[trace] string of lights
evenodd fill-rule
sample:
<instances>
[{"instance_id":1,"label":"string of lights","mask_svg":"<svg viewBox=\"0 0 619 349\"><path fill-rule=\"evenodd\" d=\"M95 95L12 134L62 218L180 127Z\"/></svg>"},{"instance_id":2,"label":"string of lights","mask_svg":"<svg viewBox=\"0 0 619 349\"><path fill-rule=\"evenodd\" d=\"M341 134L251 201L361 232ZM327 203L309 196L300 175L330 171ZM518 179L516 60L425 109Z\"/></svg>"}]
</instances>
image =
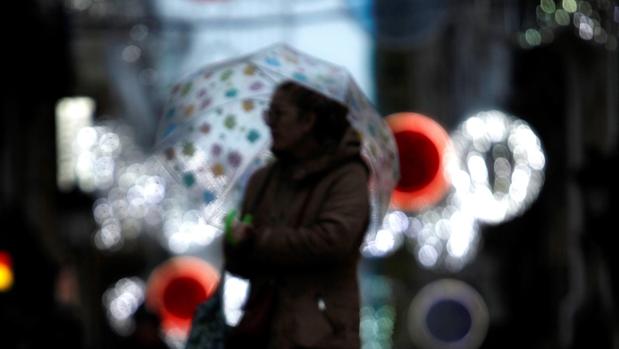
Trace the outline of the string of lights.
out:
<instances>
[{"instance_id":1,"label":"string of lights","mask_svg":"<svg viewBox=\"0 0 619 349\"><path fill-rule=\"evenodd\" d=\"M517 40L522 48L533 48L538 46L552 43L559 34L566 32L573 32L578 38L612 51L617 50L619 31L619 5L609 0L540 0L534 11L534 23L525 26L517 35Z\"/></svg>"}]
</instances>

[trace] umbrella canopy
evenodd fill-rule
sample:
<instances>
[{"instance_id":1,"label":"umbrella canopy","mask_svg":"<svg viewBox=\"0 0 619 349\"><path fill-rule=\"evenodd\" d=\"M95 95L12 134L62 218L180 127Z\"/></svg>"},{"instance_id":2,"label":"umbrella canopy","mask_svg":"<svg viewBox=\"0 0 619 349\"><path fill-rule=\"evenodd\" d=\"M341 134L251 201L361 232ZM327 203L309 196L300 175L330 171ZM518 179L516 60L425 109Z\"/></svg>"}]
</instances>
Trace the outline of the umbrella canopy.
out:
<instances>
[{"instance_id":1,"label":"umbrella canopy","mask_svg":"<svg viewBox=\"0 0 619 349\"><path fill-rule=\"evenodd\" d=\"M399 168L396 143L388 126L356 84L348 71L344 68L298 51L284 44L276 44L249 55L208 66L174 84L162 116L158 133L156 150L169 172L183 184L193 196L201 201L206 223L221 227L224 214L239 204L248 178L257 168L266 164L272 157L269 149L271 141L269 130L262 117L269 104L272 93L278 84L286 80L293 80L342 103L349 108L348 121L359 133L362 140L362 156L371 169L371 176L369 185L371 198L371 218L368 232L375 232L380 226L390 203L391 193L399 178Z\"/></svg>"}]
</instances>

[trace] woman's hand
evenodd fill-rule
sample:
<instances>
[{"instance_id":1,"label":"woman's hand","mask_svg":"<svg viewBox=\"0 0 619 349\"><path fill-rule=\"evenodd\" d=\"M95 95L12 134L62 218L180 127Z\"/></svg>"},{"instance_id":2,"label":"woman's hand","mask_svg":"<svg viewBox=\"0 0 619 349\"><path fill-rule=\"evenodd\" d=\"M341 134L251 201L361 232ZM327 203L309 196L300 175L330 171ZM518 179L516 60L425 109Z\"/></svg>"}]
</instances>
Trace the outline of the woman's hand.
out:
<instances>
[{"instance_id":1,"label":"woman's hand","mask_svg":"<svg viewBox=\"0 0 619 349\"><path fill-rule=\"evenodd\" d=\"M237 215L237 210L233 210L228 213L224 219L224 230L227 242L230 245L236 245L243 242L247 241L252 234L253 236L253 230L251 224L253 220L253 216L250 214L245 215L242 221L239 221Z\"/></svg>"},{"instance_id":2,"label":"woman's hand","mask_svg":"<svg viewBox=\"0 0 619 349\"><path fill-rule=\"evenodd\" d=\"M242 222L236 222L233 226L231 231L231 235L233 240L235 244L241 244L246 241L250 239L253 235L253 229L252 225Z\"/></svg>"},{"instance_id":3,"label":"woman's hand","mask_svg":"<svg viewBox=\"0 0 619 349\"><path fill-rule=\"evenodd\" d=\"M255 228L247 221L240 221L231 215L230 218L226 223L226 234L224 246L224 250L226 269L236 275L246 278L250 278L251 274L252 265L247 262L247 258L253 248L255 233Z\"/></svg>"}]
</instances>

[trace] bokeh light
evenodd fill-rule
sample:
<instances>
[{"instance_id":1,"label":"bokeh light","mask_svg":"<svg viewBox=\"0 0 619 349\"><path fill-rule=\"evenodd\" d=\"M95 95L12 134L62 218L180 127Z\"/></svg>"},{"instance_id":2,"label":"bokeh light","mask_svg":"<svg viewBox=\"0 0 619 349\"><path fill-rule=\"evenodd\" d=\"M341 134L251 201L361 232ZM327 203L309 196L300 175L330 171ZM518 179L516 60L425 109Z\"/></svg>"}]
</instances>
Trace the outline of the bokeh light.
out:
<instances>
[{"instance_id":1,"label":"bokeh light","mask_svg":"<svg viewBox=\"0 0 619 349\"><path fill-rule=\"evenodd\" d=\"M453 188L447 198L439 204L411 217L410 227L406 232L410 249L421 266L425 268L453 272L458 272L475 257L480 240L479 227L474 216L470 213L470 209L463 200L462 193Z\"/></svg>"},{"instance_id":2,"label":"bokeh light","mask_svg":"<svg viewBox=\"0 0 619 349\"><path fill-rule=\"evenodd\" d=\"M409 212L417 211L432 205L442 199L449 187L448 179L444 173L445 162L444 157L450 146L449 136L440 124L428 117L417 113L404 112L388 115L386 120L394 135L398 149L400 172L400 179L393 192L391 202L392 206L398 209Z\"/></svg>"},{"instance_id":3,"label":"bokeh light","mask_svg":"<svg viewBox=\"0 0 619 349\"><path fill-rule=\"evenodd\" d=\"M146 303L149 309L159 315L162 321L161 326L166 335L186 337L190 328L193 315L197 306L209 298L214 292L219 282L219 273L207 262L197 257L187 256L176 256L162 263L151 272L147 282Z\"/></svg>"},{"instance_id":4,"label":"bokeh light","mask_svg":"<svg viewBox=\"0 0 619 349\"><path fill-rule=\"evenodd\" d=\"M222 231L205 223L199 212L201 199L191 197L169 174L156 158L147 155L134 141L133 130L123 123L108 121L79 129L75 136L73 151L77 160L75 166L76 180L80 189L97 197L92 208L93 216L99 227L92 238L96 248L104 251L115 252L123 248L128 240L134 240L143 234L150 234L165 248L176 255L197 250L209 245Z\"/></svg>"},{"instance_id":5,"label":"bokeh light","mask_svg":"<svg viewBox=\"0 0 619 349\"><path fill-rule=\"evenodd\" d=\"M452 135L453 144L461 166L459 170L452 173L453 181L464 201L468 202L472 213L477 219L485 223L497 224L508 220L522 213L537 198L544 181L544 171L546 160L540 140L532 129L525 121L495 110L481 112L466 119Z\"/></svg>"},{"instance_id":6,"label":"bokeh light","mask_svg":"<svg viewBox=\"0 0 619 349\"><path fill-rule=\"evenodd\" d=\"M55 111L57 160L57 184L59 189L63 191L71 190L74 186L76 181L76 163L79 156L76 152L80 151L74 147L79 146L78 139L78 135L83 128L85 130L93 124L93 116L95 105L94 99L87 97L67 97L61 99L57 102ZM84 134L80 134L79 139L84 143Z\"/></svg>"},{"instance_id":7,"label":"bokeh light","mask_svg":"<svg viewBox=\"0 0 619 349\"><path fill-rule=\"evenodd\" d=\"M440 279L425 286L416 294L410 305L408 315L408 329L411 340L421 348L453 348L474 349L480 347L486 336L489 324L489 315L487 306L481 295L471 286L461 281L453 279Z\"/></svg>"},{"instance_id":8,"label":"bokeh light","mask_svg":"<svg viewBox=\"0 0 619 349\"><path fill-rule=\"evenodd\" d=\"M144 283L139 277L127 277L119 280L104 292L102 299L108 321L112 329L122 336L128 336L134 331L135 327L133 316L137 310L142 304L144 300Z\"/></svg>"},{"instance_id":9,"label":"bokeh light","mask_svg":"<svg viewBox=\"0 0 619 349\"><path fill-rule=\"evenodd\" d=\"M446 178L440 189L441 197L431 204L412 212L393 210L386 216L392 224L385 224L406 239L407 246L421 267L428 269L456 272L460 270L475 257L480 239L479 230L476 218L471 211L471 204L466 201L469 190L468 182L463 183L459 161L450 140L443 150L441 170L441 176ZM408 149L413 155L417 149Z\"/></svg>"},{"instance_id":10,"label":"bokeh light","mask_svg":"<svg viewBox=\"0 0 619 349\"><path fill-rule=\"evenodd\" d=\"M567 12L572 13L576 12L577 8L577 4L576 0L562 0L562 6Z\"/></svg>"},{"instance_id":11,"label":"bokeh light","mask_svg":"<svg viewBox=\"0 0 619 349\"><path fill-rule=\"evenodd\" d=\"M370 231L366 234L364 242L361 248L362 254L366 257L385 257L396 251L402 244L404 240L404 233L409 227L409 221L408 217L404 212L397 210L388 211L383 220L382 226L374 232Z\"/></svg>"},{"instance_id":12,"label":"bokeh light","mask_svg":"<svg viewBox=\"0 0 619 349\"><path fill-rule=\"evenodd\" d=\"M393 347L393 340L396 324L396 308L394 300L393 284L393 280L386 277L374 274L364 273L361 282L361 291L362 303L360 315L360 325L361 349L389 349Z\"/></svg>"},{"instance_id":13,"label":"bokeh light","mask_svg":"<svg viewBox=\"0 0 619 349\"><path fill-rule=\"evenodd\" d=\"M385 304L376 306L365 305L361 307L360 333L363 349L388 349L392 347L392 337L394 332L396 311L394 306L390 304Z\"/></svg>"},{"instance_id":14,"label":"bokeh light","mask_svg":"<svg viewBox=\"0 0 619 349\"><path fill-rule=\"evenodd\" d=\"M556 6L554 0L541 0L540 5L542 10L548 14L553 14L556 10Z\"/></svg>"},{"instance_id":15,"label":"bokeh light","mask_svg":"<svg viewBox=\"0 0 619 349\"><path fill-rule=\"evenodd\" d=\"M616 44L618 32L613 22L617 6L611 6L611 1L577 0L539 0L539 4L536 8L536 27L527 26L517 35L518 41L522 48L533 48L543 44L551 44L557 36L571 25L574 35L583 40L592 42L604 47L608 50L613 51L617 49Z\"/></svg>"},{"instance_id":16,"label":"bokeh light","mask_svg":"<svg viewBox=\"0 0 619 349\"><path fill-rule=\"evenodd\" d=\"M13 271L12 260L11 256L8 252L4 251L0 251L0 292L4 292L8 291L12 288L14 281L14 276Z\"/></svg>"}]
</instances>

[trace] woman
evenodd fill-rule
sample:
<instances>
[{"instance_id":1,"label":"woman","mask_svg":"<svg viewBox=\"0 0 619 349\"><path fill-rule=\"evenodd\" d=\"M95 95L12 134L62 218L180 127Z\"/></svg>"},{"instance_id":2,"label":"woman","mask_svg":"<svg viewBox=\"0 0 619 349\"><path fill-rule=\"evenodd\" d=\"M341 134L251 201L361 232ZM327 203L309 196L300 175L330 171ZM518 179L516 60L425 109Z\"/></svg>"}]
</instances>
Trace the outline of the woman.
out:
<instances>
[{"instance_id":1,"label":"woman","mask_svg":"<svg viewBox=\"0 0 619 349\"><path fill-rule=\"evenodd\" d=\"M360 140L346 119L347 108L341 104L297 83L289 81L278 86L265 117L272 134L272 151L277 160L252 174L241 206L242 215L252 215L253 223L236 222L231 231L231 241L225 244L226 270L250 280L250 290L241 321L228 335L226 348L330 348L359 348L359 293L357 270L360 255L359 251L369 219L368 169L360 155Z\"/></svg>"}]
</instances>

